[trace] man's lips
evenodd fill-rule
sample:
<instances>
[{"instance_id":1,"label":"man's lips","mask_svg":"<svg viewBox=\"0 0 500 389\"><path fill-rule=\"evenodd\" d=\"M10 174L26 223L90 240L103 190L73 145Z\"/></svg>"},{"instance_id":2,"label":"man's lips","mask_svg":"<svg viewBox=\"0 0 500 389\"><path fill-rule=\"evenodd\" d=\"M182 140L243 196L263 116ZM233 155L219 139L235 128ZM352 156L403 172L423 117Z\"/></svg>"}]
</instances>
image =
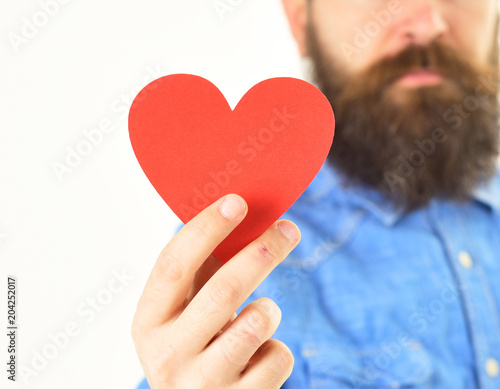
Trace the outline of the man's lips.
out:
<instances>
[{"instance_id":1,"label":"man's lips","mask_svg":"<svg viewBox=\"0 0 500 389\"><path fill-rule=\"evenodd\" d=\"M436 85L443 81L443 76L435 71L427 70L417 70L406 74L399 78L396 83L401 86L411 88L415 88L423 86L429 86Z\"/></svg>"}]
</instances>

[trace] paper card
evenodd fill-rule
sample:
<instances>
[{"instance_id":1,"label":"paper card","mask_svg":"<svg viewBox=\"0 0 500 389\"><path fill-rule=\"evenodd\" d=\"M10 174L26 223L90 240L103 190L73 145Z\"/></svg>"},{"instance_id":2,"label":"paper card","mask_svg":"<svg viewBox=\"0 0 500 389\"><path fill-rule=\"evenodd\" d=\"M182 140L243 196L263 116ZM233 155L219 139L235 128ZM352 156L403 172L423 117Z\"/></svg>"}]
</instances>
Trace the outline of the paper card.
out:
<instances>
[{"instance_id":1,"label":"paper card","mask_svg":"<svg viewBox=\"0 0 500 389\"><path fill-rule=\"evenodd\" d=\"M272 78L259 83L248 91L233 110L217 87L205 79L194 75L176 74L160 78L147 85L135 98L129 113L129 133L134 152L149 181L176 215L185 223L222 196L229 193L239 194L247 201L249 210L245 219L213 252L224 263L245 246L259 236L293 204L312 181L326 159L333 140L335 121L330 103L317 88L302 80L291 78Z\"/></svg>"}]
</instances>

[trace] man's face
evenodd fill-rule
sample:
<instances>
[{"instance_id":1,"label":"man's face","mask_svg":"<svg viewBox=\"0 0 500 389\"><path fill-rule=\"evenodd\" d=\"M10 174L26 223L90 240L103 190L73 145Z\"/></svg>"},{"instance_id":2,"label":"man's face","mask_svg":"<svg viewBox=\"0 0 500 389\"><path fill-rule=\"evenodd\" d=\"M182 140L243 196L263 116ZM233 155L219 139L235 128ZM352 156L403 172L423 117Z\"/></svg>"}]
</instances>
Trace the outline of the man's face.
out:
<instances>
[{"instance_id":1,"label":"man's face","mask_svg":"<svg viewBox=\"0 0 500 389\"><path fill-rule=\"evenodd\" d=\"M407 209L414 209L426 204L434 197L461 200L468 198L475 187L494 175L499 133L497 123L498 68L496 31L497 17L496 0L283 0L301 53L312 59L317 84L331 102L336 116L336 133L329 159L344 176L347 182L362 184L381 192L390 201Z\"/></svg>"},{"instance_id":2,"label":"man's face","mask_svg":"<svg viewBox=\"0 0 500 389\"><path fill-rule=\"evenodd\" d=\"M412 43L424 46L436 40L462 54L471 60L484 64L490 60L490 55L495 43L495 31L497 19L497 1L493 0L309 0L309 19L313 24L325 56L335 59L337 65L353 76L366 69L383 58L396 55ZM422 77L414 82L401 82L410 85L424 85L433 80Z\"/></svg>"}]
</instances>

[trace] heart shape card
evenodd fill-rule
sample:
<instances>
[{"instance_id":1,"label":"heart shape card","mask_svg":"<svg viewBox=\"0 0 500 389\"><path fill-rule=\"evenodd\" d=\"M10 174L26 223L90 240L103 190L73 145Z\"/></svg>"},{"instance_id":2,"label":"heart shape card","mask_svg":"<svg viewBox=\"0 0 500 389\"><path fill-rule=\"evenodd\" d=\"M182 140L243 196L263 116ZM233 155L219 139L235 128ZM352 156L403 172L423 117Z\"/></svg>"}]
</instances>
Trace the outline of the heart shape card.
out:
<instances>
[{"instance_id":1,"label":"heart shape card","mask_svg":"<svg viewBox=\"0 0 500 389\"><path fill-rule=\"evenodd\" d=\"M225 194L235 193L243 197L248 204L248 214L241 224L215 249L214 254L224 263L245 246L259 236L293 204L309 185L325 161L333 140L335 121L330 103L316 87L302 80L291 78L274 78L260 82L248 91L233 110L217 87L205 79L194 75L176 74L160 78L150 83L136 96L129 113L129 134L134 152L146 176L162 198L185 224L202 210Z\"/></svg>"}]
</instances>

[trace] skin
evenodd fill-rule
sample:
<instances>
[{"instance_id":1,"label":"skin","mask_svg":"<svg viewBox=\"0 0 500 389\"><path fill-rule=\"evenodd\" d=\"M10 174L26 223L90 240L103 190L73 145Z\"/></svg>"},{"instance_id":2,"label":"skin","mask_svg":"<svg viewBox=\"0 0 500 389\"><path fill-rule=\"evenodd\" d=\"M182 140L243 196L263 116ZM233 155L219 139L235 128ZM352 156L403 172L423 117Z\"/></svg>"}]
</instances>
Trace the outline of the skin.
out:
<instances>
[{"instance_id":1,"label":"skin","mask_svg":"<svg viewBox=\"0 0 500 389\"><path fill-rule=\"evenodd\" d=\"M139 358L151 388L279 388L290 375L293 367L293 355L284 343L270 338L278 326L281 318L281 313L277 305L269 298L262 298L250 304L236 317L235 312L263 280L288 254L300 240L300 232L294 223L287 221L278 221L259 238L250 244L223 266L221 262L211 254L216 247L247 215L247 206L243 199L236 195L229 195L211 205L183 227L167 245L158 258L138 303L132 326L132 335ZM232 218L222 205L227 198L233 213Z\"/></svg>"},{"instance_id":2,"label":"skin","mask_svg":"<svg viewBox=\"0 0 500 389\"><path fill-rule=\"evenodd\" d=\"M464 54L469 58L483 64L487 63L494 43L494 34L498 14L496 0L329 0L282 0L288 18L292 33L297 43L301 56L308 56L306 41L306 25L308 20L312 20L323 47L329 56L352 75L364 70L374 63L385 57L395 55L410 44L426 45L434 40L438 40ZM346 56L342 50L342 43L355 45L356 27L364 31L373 22L379 23L373 13L388 12L390 16L388 24L380 28L379 33L368 39L370 43L351 56Z\"/></svg>"},{"instance_id":3,"label":"skin","mask_svg":"<svg viewBox=\"0 0 500 389\"><path fill-rule=\"evenodd\" d=\"M300 240L300 230L290 221L279 221L224 265L210 253L245 217L248 209L244 200L235 195L229 195L214 203L185 225L166 246L156 262L137 305L132 325L132 335L139 358L151 388L207 388L279 389L293 371L293 355L284 343L270 338L279 325L281 313L277 305L269 298L262 298L250 304L236 317L235 312L272 270L284 259ZM311 0L313 8L307 8L307 0L283 0L284 8L301 55L307 56L306 37L306 25L309 19L313 21L319 38L327 53L353 75L365 69L385 56L394 55L410 44L427 44L437 38L480 63L486 63L492 46L497 14L495 0L401 0L398 13L392 14L390 21L360 52L348 59L341 50L342 42L353 43L356 35L355 26L362 28L375 19L370 10L380 11L388 8L391 0ZM412 88L440 81L434 77L409 75L398 82L401 88ZM230 218L222 205L226 200L235 214Z\"/></svg>"}]
</instances>

